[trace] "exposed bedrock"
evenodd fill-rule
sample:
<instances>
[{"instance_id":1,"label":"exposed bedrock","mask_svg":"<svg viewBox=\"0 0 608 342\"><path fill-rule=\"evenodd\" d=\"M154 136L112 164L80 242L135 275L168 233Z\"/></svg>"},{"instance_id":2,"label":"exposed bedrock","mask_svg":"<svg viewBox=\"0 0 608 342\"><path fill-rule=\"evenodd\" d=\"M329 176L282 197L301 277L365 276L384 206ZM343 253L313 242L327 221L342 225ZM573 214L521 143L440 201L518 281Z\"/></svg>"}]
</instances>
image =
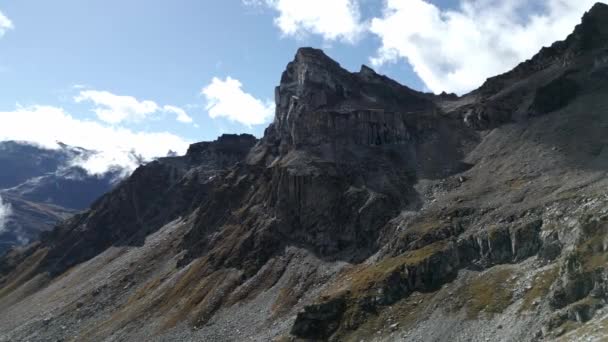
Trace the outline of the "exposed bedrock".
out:
<instances>
[{"instance_id":1,"label":"exposed bedrock","mask_svg":"<svg viewBox=\"0 0 608 342\"><path fill-rule=\"evenodd\" d=\"M329 338L340 328L346 330L354 330L367 318L367 314L372 314L382 307L391 305L416 291L421 292L435 291L444 284L454 279L459 271L464 268L484 269L495 265L519 262L538 253L542 246L541 232L542 220L534 220L471 235L439 241L416 250L410 251L395 257L384 259L378 263L349 274L350 281L334 294L330 295L331 299L309 307L299 314L292 329L292 335L323 340ZM329 319L333 324L325 323Z\"/></svg>"}]
</instances>

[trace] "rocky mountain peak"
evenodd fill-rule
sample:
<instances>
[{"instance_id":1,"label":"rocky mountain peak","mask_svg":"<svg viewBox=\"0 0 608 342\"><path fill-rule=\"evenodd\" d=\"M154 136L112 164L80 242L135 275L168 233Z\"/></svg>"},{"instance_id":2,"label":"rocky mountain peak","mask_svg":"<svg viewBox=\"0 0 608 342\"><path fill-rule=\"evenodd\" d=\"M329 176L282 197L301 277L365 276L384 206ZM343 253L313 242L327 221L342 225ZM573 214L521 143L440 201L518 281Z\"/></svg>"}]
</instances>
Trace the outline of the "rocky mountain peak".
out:
<instances>
[{"instance_id":1,"label":"rocky mountain peak","mask_svg":"<svg viewBox=\"0 0 608 342\"><path fill-rule=\"evenodd\" d=\"M381 140L402 141L405 132L395 127L400 132L386 132L386 139L378 137L379 131L369 125L391 126L383 121L390 120L397 113L434 112L435 105L428 95L413 90L377 73L367 66L362 66L360 71L352 73L342 67L320 50L312 48L300 48L293 61L289 63L282 75L280 84L275 90L276 114L274 122L266 132L264 141L271 145L279 146L278 153L283 155L293 147L304 148L339 142L343 145L375 144ZM368 129L374 132L367 134ZM378 119L383 122L375 123Z\"/></svg>"},{"instance_id":2,"label":"rocky mountain peak","mask_svg":"<svg viewBox=\"0 0 608 342\"><path fill-rule=\"evenodd\" d=\"M304 64L321 66L337 68L341 67L338 63L325 54L323 50L310 47L302 47L297 50L294 60L295 63L299 63Z\"/></svg>"},{"instance_id":3,"label":"rocky mountain peak","mask_svg":"<svg viewBox=\"0 0 608 342\"><path fill-rule=\"evenodd\" d=\"M598 20L605 19L608 15L608 4L598 2L594 4L594 5L583 17L583 24L591 18L600 19ZM604 20L604 25L605 27L606 23Z\"/></svg>"},{"instance_id":4,"label":"rocky mountain peak","mask_svg":"<svg viewBox=\"0 0 608 342\"><path fill-rule=\"evenodd\" d=\"M296 54L294 60L288 64L282 75L280 84L276 90L277 117L279 121L285 120L290 109L299 106L308 110L335 103L347 95L344 87L351 83L350 74L337 63L330 58L321 50L310 48L300 48Z\"/></svg>"},{"instance_id":5,"label":"rocky mountain peak","mask_svg":"<svg viewBox=\"0 0 608 342\"><path fill-rule=\"evenodd\" d=\"M569 37L567 41L571 41L573 40L578 43L578 48L584 51L599 48L606 47L608 40L608 5L601 3L596 3L583 17L581 24L577 26L573 34Z\"/></svg>"},{"instance_id":6,"label":"rocky mountain peak","mask_svg":"<svg viewBox=\"0 0 608 342\"><path fill-rule=\"evenodd\" d=\"M374 77L378 75L374 70L366 65L362 65L360 71L359 70L359 75L363 76Z\"/></svg>"}]
</instances>

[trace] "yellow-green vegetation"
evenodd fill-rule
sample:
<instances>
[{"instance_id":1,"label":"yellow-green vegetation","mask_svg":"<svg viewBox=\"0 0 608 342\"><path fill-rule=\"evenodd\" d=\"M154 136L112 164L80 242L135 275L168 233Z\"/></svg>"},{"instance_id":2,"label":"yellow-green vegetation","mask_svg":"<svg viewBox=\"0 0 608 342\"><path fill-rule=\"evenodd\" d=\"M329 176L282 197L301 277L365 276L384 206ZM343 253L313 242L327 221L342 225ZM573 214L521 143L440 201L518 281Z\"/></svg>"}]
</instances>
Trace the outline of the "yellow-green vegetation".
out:
<instances>
[{"instance_id":1,"label":"yellow-green vegetation","mask_svg":"<svg viewBox=\"0 0 608 342\"><path fill-rule=\"evenodd\" d=\"M521 307L520 311L530 311L533 307L534 301L541 298L545 296L549 293L550 288L557 278L559 274L559 267L555 266L549 269L538 273L533 280L531 289L526 292L523 299L523 303Z\"/></svg>"},{"instance_id":2,"label":"yellow-green vegetation","mask_svg":"<svg viewBox=\"0 0 608 342\"><path fill-rule=\"evenodd\" d=\"M450 221L440 218L439 217L439 212L434 215L430 215L423 218L419 220L413 222L408 226L407 230L401 233L400 239L404 241L410 241L413 239L418 239L426 235L432 235L437 232L447 227L449 227Z\"/></svg>"},{"instance_id":3,"label":"yellow-green vegetation","mask_svg":"<svg viewBox=\"0 0 608 342\"><path fill-rule=\"evenodd\" d=\"M385 259L373 265L360 265L351 269L341 276L337 283L338 287L334 286L334 289L338 288L343 289L345 288L350 291L352 295L357 296L369 290L392 274L399 271L404 267L418 265L432 256L444 250L447 244L443 241L439 241L417 250L409 251L399 256Z\"/></svg>"},{"instance_id":4,"label":"yellow-green vegetation","mask_svg":"<svg viewBox=\"0 0 608 342\"><path fill-rule=\"evenodd\" d=\"M408 231L418 233L425 233L433 231L441 228L446 225L447 221L437 218L432 217L427 220L415 223L410 227L409 227Z\"/></svg>"},{"instance_id":5,"label":"yellow-green vegetation","mask_svg":"<svg viewBox=\"0 0 608 342\"><path fill-rule=\"evenodd\" d=\"M328 301L334 298L343 297L347 300L347 306L343 316L341 329L346 333L350 333L354 329L360 328L359 325L370 318L364 319L367 315L358 305L359 300L373 294L376 288L392 275L403 272L406 267L422 265L427 260L431 257L445 250L447 246L447 242L441 241L426 246L420 249L409 251L399 256L384 259L372 265L367 264L355 266L343 272L329 289L325 291L321 297L321 301ZM370 319L366 329L370 331L374 329L375 319ZM402 300L402 304L410 302ZM360 334L364 334L366 330L362 330ZM406 277L403 273L401 276Z\"/></svg>"},{"instance_id":6,"label":"yellow-green vegetation","mask_svg":"<svg viewBox=\"0 0 608 342\"><path fill-rule=\"evenodd\" d=\"M162 333L174 327L180 322L189 321L193 326L203 322L216 310L221 306L225 294L230 292L235 287L239 275L229 270L224 270L206 274L207 259L203 258L195 261L185 273L174 277L175 282L166 282L157 277L151 279L133 294L120 308L113 312L111 316L86 330L77 337L74 341L83 341L100 340L99 336L106 336L112 332L120 330L131 322L144 319L163 318L156 333Z\"/></svg>"},{"instance_id":7,"label":"yellow-green vegetation","mask_svg":"<svg viewBox=\"0 0 608 342\"><path fill-rule=\"evenodd\" d=\"M137 289L133 295L128 299L127 304L129 305L133 305L137 302L143 299L153 291L160 286L162 282L162 278L158 277L153 279L145 284L141 288Z\"/></svg>"},{"instance_id":8,"label":"yellow-green vegetation","mask_svg":"<svg viewBox=\"0 0 608 342\"><path fill-rule=\"evenodd\" d=\"M511 290L513 283L514 272L510 267L496 267L478 275L462 288L462 296L466 303L467 311L467 318L476 320L481 312L492 314L500 313L513 303L513 295Z\"/></svg>"},{"instance_id":9,"label":"yellow-green vegetation","mask_svg":"<svg viewBox=\"0 0 608 342\"><path fill-rule=\"evenodd\" d=\"M430 306L431 300L435 293L420 293L416 292L391 306L383 309L373 316L366 320L365 323L353 331L344 331L339 340L349 342L370 341L380 330L385 334L391 333L391 326L396 324L395 328L402 330L412 327L415 323L428 317L428 313L426 309Z\"/></svg>"},{"instance_id":10,"label":"yellow-green vegetation","mask_svg":"<svg viewBox=\"0 0 608 342\"><path fill-rule=\"evenodd\" d=\"M22 285L33 278L36 274L37 268L48 253L48 248L39 248L30 256L20 263L18 267L5 278L1 279L3 283L0 292L0 299L8 295Z\"/></svg>"},{"instance_id":11,"label":"yellow-green vegetation","mask_svg":"<svg viewBox=\"0 0 608 342\"><path fill-rule=\"evenodd\" d=\"M492 241L496 240L499 236L499 234L504 232L504 229L501 229L498 225L492 224L493 225L489 225L486 229L487 229L489 239Z\"/></svg>"},{"instance_id":12,"label":"yellow-green vegetation","mask_svg":"<svg viewBox=\"0 0 608 342\"><path fill-rule=\"evenodd\" d=\"M529 181L528 179L520 178L515 178L507 181L507 185L512 189L515 190L519 190L523 188Z\"/></svg>"},{"instance_id":13,"label":"yellow-green vegetation","mask_svg":"<svg viewBox=\"0 0 608 342\"><path fill-rule=\"evenodd\" d=\"M296 292L295 288L288 286L280 289L277 297L271 308L272 313L273 317L276 317L287 312L296 305L298 301L301 297L301 294Z\"/></svg>"},{"instance_id":14,"label":"yellow-green vegetation","mask_svg":"<svg viewBox=\"0 0 608 342\"><path fill-rule=\"evenodd\" d=\"M585 307L591 307L599 305L601 303L600 299L591 297L592 296L588 296L572 304L571 305L572 309L576 311Z\"/></svg>"},{"instance_id":15,"label":"yellow-green vegetation","mask_svg":"<svg viewBox=\"0 0 608 342\"><path fill-rule=\"evenodd\" d=\"M578 324L580 323L569 321L564 324L567 324L564 328L563 334L561 336L558 340L560 342L567 342L571 341L573 336L575 336L583 341L587 338L592 336L599 337L603 337L608 336L608 317L604 317L597 321L591 321L584 324Z\"/></svg>"},{"instance_id":16,"label":"yellow-green vegetation","mask_svg":"<svg viewBox=\"0 0 608 342\"><path fill-rule=\"evenodd\" d=\"M194 277L205 269L199 269L188 273L184 278L180 279L172 289L165 294L160 307L173 314L165 315L165 322L162 326L162 329L167 330L173 328L180 322L190 319L191 324L196 325L204 324L211 316L222 304L227 294L231 293L238 285L240 274L232 270L220 270L196 279L191 277Z\"/></svg>"},{"instance_id":17,"label":"yellow-green vegetation","mask_svg":"<svg viewBox=\"0 0 608 342\"><path fill-rule=\"evenodd\" d=\"M592 271L598 268L605 267L608 265L608 253L604 252L603 253L591 255L586 261L585 264L585 270L588 271Z\"/></svg>"}]
</instances>

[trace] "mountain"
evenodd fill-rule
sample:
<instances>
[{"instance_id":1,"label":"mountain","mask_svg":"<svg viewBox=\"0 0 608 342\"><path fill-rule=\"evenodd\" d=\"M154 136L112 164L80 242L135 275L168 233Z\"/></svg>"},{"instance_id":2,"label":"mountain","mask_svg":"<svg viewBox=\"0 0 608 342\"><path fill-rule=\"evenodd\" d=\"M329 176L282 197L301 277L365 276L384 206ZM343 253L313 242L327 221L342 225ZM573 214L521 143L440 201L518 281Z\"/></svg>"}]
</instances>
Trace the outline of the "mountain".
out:
<instances>
[{"instance_id":1,"label":"mountain","mask_svg":"<svg viewBox=\"0 0 608 342\"><path fill-rule=\"evenodd\" d=\"M89 175L84 169L72 165L75 158L83 158L93 152L60 144L57 149L46 149L26 142L5 141L0 143L0 197L2 212L0 226L0 255L14 245L23 245L36 240L41 232L51 230L57 223L66 219L78 212L87 209L91 203L101 195L111 189L122 177L123 171L117 168L102 175Z\"/></svg>"},{"instance_id":2,"label":"mountain","mask_svg":"<svg viewBox=\"0 0 608 342\"><path fill-rule=\"evenodd\" d=\"M418 93L365 67L351 74L319 50L302 48L288 65L276 90L276 117L259 141L251 136L222 136L216 141L192 145L185 156L159 159L142 167L85 211L63 222L37 242L0 258L0 340L14 341L119 341L470 341L605 340L608 335L608 197L606 193L608 162L608 5L597 4L585 15L573 33L507 73L488 80L481 88L461 97Z\"/></svg>"}]
</instances>

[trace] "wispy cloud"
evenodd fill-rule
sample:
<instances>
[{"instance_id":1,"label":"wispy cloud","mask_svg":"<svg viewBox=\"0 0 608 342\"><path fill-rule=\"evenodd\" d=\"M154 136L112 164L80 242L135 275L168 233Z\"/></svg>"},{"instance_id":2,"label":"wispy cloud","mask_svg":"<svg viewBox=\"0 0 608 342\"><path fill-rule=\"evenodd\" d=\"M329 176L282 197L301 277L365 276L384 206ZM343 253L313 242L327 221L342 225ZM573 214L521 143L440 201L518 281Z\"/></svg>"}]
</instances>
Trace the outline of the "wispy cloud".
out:
<instances>
[{"instance_id":1,"label":"wispy cloud","mask_svg":"<svg viewBox=\"0 0 608 342\"><path fill-rule=\"evenodd\" d=\"M2 198L0 195L0 233L4 232L7 220L12 213L12 208L10 204L8 203L4 203Z\"/></svg>"},{"instance_id":2,"label":"wispy cloud","mask_svg":"<svg viewBox=\"0 0 608 342\"><path fill-rule=\"evenodd\" d=\"M75 84L71 86L72 89L81 90L89 88L87 85L81 84Z\"/></svg>"},{"instance_id":3,"label":"wispy cloud","mask_svg":"<svg viewBox=\"0 0 608 342\"><path fill-rule=\"evenodd\" d=\"M1 37L9 30L10 30L14 29L14 25L12 21L0 11L0 37Z\"/></svg>"},{"instance_id":4,"label":"wispy cloud","mask_svg":"<svg viewBox=\"0 0 608 342\"><path fill-rule=\"evenodd\" d=\"M182 109L178 107L169 105L165 105L163 108L164 112L172 113L176 115L176 120L183 123L191 123L193 122L193 118L188 115L185 110Z\"/></svg>"},{"instance_id":5,"label":"wispy cloud","mask_svg":"<svg viewBox=\"0 0 608 342\"><path fill-rule=\"evenodd\" d=\"M390 62L407 61L429 89L435 92L444 91L462 93L469 91L481 85L487 78L510 70L520 62L533 56L542 47L565 38L579 21L584 11L589 9L598 0L544 0L534 4L539 6L532 10L530 0L462 0L458 10L443 10L427 1L419 0L386 0L383 16L372 20L370 30L381 39L381 46L371 63L377 66Z\"/></svg>"},{"instance_id":6,"label":"wispy cloud","mask_svg":"<svg viewBox=\"0 0 608 342\"><path fill-rule=\"evenodd\" d=\"M27 141L35 143L48 148L57 148L58 141L68 145L80 147L99 152L93 156L76 162L93 174L103 174L115 165L132 170L139 165L134 155L140 156L145 160L165 156L170 149L184 155L190 143L175 134L164 132L141 132L87 120L80 120L72 116L61 108L46 106L33 106L31 107L17 107L14 111L0 112L0 141L8 140Z\"/></svg>"},{"instance_id":7,"label":"wispy cloud","mask_svg":"<svg viewBox=\"0 0 608 342\"><path fill-rule=\"evenodd\" d=\"M207 103L206 108L211 118L216 118L223 117L228 119L248 126L262 124L267 122L274 116L274 103L270 100L263 101L256 98L242 89L242 83L238 80L228 77L224 80L214 77L209 85L202 89L201 93L206 99Z\"/></svg>"},{"instance_id":8,"label":"wispy cloud","mask_svg":"<svg viewBox=\"0 0 608 342\"><path fill-rule=\"evenodd\" d=\"M300 0L243 0L244 4L250 6L266 6L278 12L278 16L274 20L275 24L285 36L300 37L310 34L314 34L322 36L327 41L338 41L355 42L361 33L365 31L365 26L361 21L361 17L358 2L355 0L308 0L304 1Z\"/></svg>"}]
</instances>

